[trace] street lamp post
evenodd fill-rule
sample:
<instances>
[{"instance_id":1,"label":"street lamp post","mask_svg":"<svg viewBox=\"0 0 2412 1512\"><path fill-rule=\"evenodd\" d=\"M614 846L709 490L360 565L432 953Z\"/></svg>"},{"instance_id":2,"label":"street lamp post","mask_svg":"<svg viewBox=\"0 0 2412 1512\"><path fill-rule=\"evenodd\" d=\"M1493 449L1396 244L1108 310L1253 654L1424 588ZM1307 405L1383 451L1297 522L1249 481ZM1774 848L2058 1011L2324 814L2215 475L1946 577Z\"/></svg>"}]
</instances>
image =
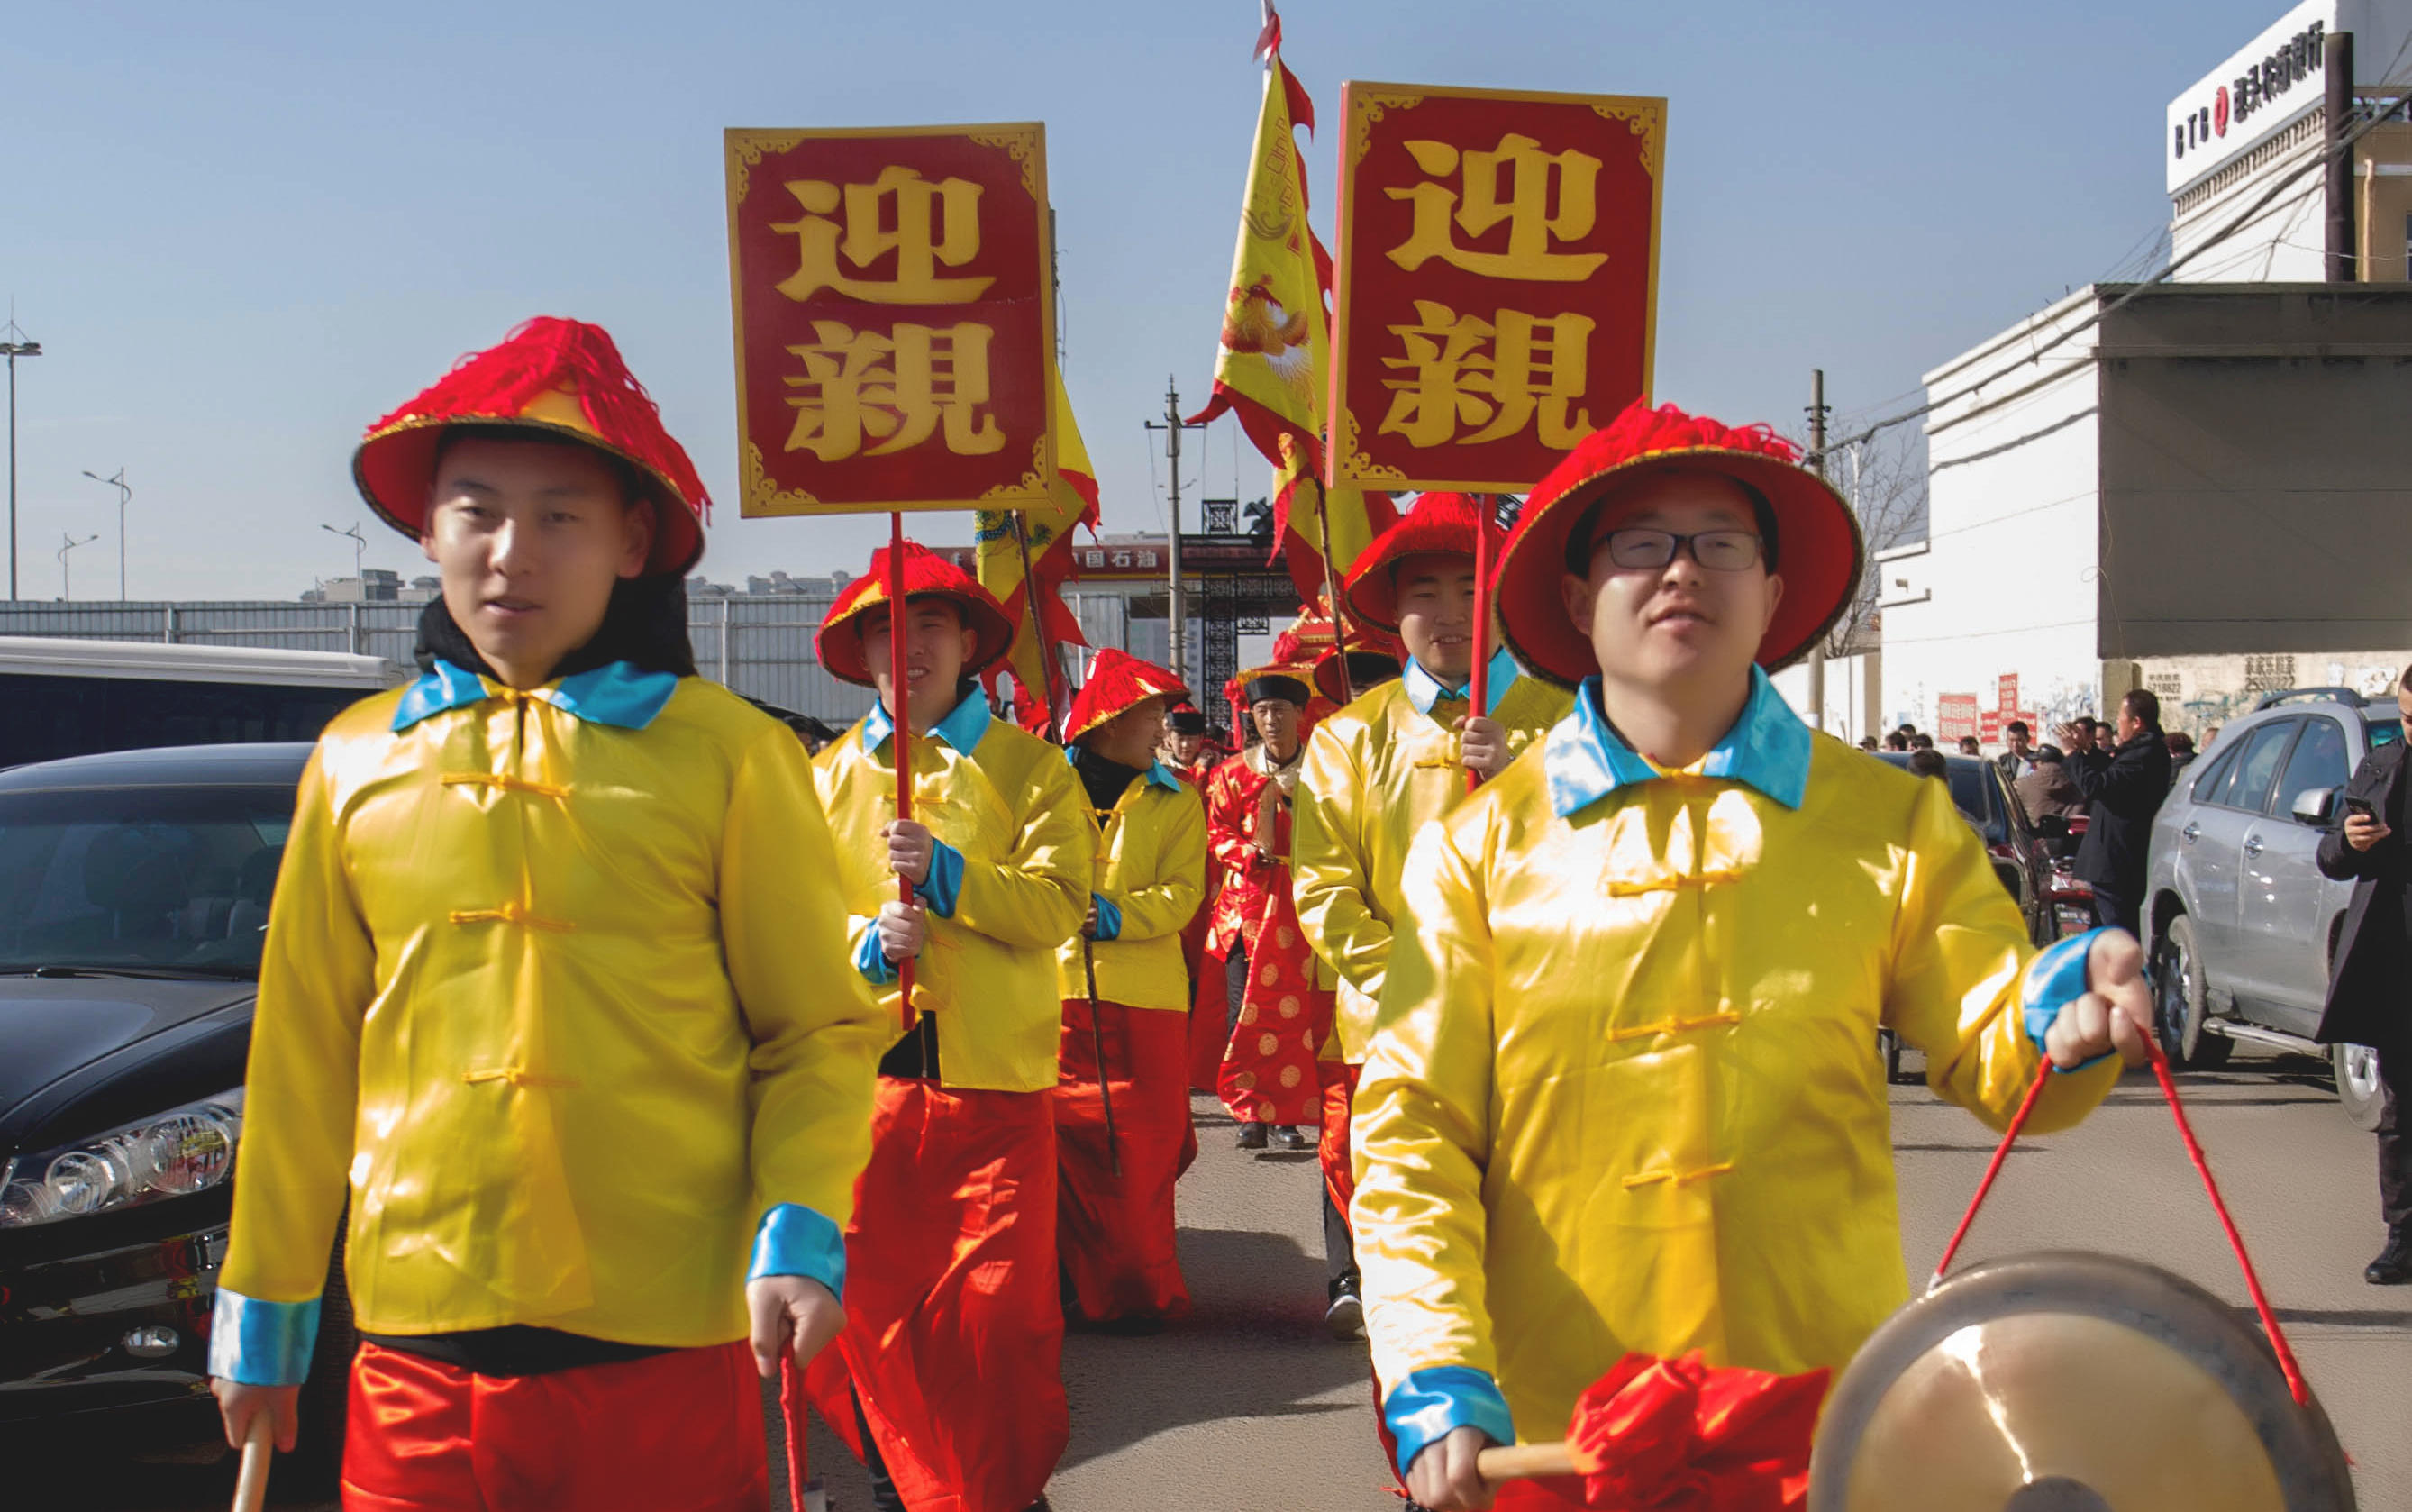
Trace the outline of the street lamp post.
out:
<instances>
[{"instance_id":1,"label":"street lamp post","mask_svg":"<svg viewBox=\"0 0 2412 1512\"><path fill-rule=\"evenodd\" d=\"M16 392L15 366L18 357L33 358L42 355L40 344L23 339L25 334L11 319L1 333L12 338L0 342L0 353L7 357L8 375L8 453L9 577L9 600L19 598Z\"/></svg>"},{"instance_id":2,"label":"street lamp post","mask_svg":"<svg viewBox=\"0 0 2412 1512\"><path fill-rule=\"evenodd\" d=\"M83 476L118 489L121 494L119 508L120 544L120 602L126 601L126 554L125 510L132 491L125 477L125 469L122 464L116 475L105 478L90 470L83 470Z\"/></svg>"},{"instance_id":3,"label":"street lamp post","mask_svg":"<svg viewBox=\"0 0 2412 1512\"><path fill-rule=\"evenodd\" d=\"M71 550L99 538L97 534L87 536L80 540L63 532L63 547L57 554L62 567L62 602L71 600L71 591L68 573L68 554Z\"/></svg>"},{"instance_id":4,"label":"street lamp post","mask_svg":"<svg viewBox=\"0 0 2412 1512\"><path fill-rule=\"evenodd\" d=\"M361 564L365 548L365 539L357 524L340 531L331 524L322 523L321 529L351 540L355 548L355 583L360 582Z\"/></svg>"}]
</instances>

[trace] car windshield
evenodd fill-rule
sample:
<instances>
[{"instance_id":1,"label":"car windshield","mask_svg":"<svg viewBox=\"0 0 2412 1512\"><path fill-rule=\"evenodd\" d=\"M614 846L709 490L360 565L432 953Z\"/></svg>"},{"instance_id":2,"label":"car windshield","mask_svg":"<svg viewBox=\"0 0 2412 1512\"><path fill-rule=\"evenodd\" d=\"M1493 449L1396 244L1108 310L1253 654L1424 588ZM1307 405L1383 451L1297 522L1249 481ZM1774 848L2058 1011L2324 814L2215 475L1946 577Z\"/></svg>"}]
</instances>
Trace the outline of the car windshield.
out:
<instances>
[{"instance_id":1,"label":"car windshield","mask_svg":"<svg viewBox=\"0 0 2412 1512\"><path fill-rule=\"evenodd\" d=\"M2008 843L2007 815L1993 799L1992 769L1979 759L1964 757L1947 758L1947 779L1955 806L1990 844ZM1880 757L1894 765L1906 768L1906 753L1879 753Z\"/></svg>"},{"instance_id":2,"label":"car windshield","mask_svg":"<svg viewBox=\"0 0 2412 1512\"><path fill-rule=\"evenodd\" d=\"M0 971L93 969L257 976L271 897L290 818L293 791L272 786L145 786L0 793Z\"/></svg>"}]
</instances>

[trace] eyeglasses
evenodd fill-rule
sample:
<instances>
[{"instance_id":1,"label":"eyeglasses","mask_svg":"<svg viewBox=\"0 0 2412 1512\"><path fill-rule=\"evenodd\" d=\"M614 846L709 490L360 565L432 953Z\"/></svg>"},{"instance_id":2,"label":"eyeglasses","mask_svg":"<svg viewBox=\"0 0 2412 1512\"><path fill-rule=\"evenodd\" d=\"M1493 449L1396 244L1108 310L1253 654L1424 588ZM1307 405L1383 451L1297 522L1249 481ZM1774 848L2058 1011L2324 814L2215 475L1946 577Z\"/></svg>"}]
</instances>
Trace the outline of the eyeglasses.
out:
<instances>
[{"instance_id":1,"label":"eyeglasses","mask_svg":"<svg viewBox=\"0 0 2412 1512\"><path fill-rule=\"evenodd\" d=\"M1626 569L1656 569L1668 566L1679 550L1687 550L1695 562L1707 571L1743 571L1762 560L1763 538L1756 533L1740 530L1719 530L1684 535L1655 529L1632 528L1610 531L1603 541L1615 566Z\"/></svg>"}]
</instances>

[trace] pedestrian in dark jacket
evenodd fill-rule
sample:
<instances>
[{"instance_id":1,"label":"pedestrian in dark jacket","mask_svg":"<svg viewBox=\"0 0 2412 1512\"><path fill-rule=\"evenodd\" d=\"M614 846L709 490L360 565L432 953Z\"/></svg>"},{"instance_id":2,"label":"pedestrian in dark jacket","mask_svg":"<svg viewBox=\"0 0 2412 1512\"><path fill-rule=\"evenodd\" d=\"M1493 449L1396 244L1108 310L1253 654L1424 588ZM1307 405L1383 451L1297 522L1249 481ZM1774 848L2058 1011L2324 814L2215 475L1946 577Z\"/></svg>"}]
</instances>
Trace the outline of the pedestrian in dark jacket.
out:
<instances>
[{"instance_id":1,"label":"pedestrian in dark jacket","mask_svg":"<svg viewBox=\"0 0 2412 1512\"><path fill-rule=\"evenodd\" d=\"M2169 754L2160 728L2158 697L2147 689L2132 689L2123 698L2116 727L2117 747L2105 751L2097 741L2098 722L2064 726L2058 732L2066 754L2066 773L2090 803L2089 826L2076 860L2074 874L2093 887L2096 924L2136 932L2146 873L2150 825L2169 786Z\"/></svg>"},{"instance_id":2,"label":"pedestrian in dark jacket","mask_svg":"<svg viewBox=\"0 0 2412 1512\"><path fill-rule=\"evenodd\" d=\"M2412 829L2406 816L2405 746L2400 741L2376 748L2361 761L2337 801L2336 817L2317 851L2317 864L2325 876L2356 883L2334 953L2327 1002L2316 1037L2322 1044L2359 1044L2375 1048L2386 1099L2377 1129L2381 1209L2389 1232L2384 1247L2363 1274L2375 1285L2412 1284L2412 1147L2403 1111L2412 1087L2412 1015L2407 1009L2407 983L2412 983ZM2412 723L2412 668L2399 684L2398 702L2408 725Z\"/></svg>"}]
</instances>

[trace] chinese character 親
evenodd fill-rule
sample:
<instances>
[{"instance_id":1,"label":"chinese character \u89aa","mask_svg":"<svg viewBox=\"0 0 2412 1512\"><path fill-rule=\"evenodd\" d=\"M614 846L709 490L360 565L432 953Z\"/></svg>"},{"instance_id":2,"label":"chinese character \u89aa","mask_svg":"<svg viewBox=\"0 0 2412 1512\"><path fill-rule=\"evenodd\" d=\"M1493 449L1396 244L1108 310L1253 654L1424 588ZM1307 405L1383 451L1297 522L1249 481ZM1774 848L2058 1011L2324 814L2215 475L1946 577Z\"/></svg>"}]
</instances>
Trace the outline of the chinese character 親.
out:
<instances>
[{"instance_id":1,"label":"chinese character \u89aa","mask_svg":"<svg viewBox=\"0 0 2412 1512\"><path fill-rule=\"evenodd\" d=\"M816 320L816 341L787 348L804 363L804 375L785 378L796 414L786 449L812 451L822 462L843 460L861 451L866 435L875 441L870 455L890 454L920 444L939 433L949 453L982 456L1003 448L1005 437L994 416L981 411L990 400L988 348L993 332L989 326L968 322L942 328L901 322L889 334L853 329L838 321Z\"/></svg>"},{"instance_id":2,"label":"chinese character \u89aa","mask_svg":"<svg viewBox=\"0 0 2412 1512\"><path fill-rule=\"evenodd\" d=\"M978 184L953 177L932 183L912 169L891 165L872 183L840 184L821 180L788 181L785 185L803 213L796 220L773 223L771 229L798 238L799 270L775 286L788 298L802 301L826 289L875 303L942 303L973 301L994 281L991 276L942 277L937 267L961 268L979 253ZM850 276L841 271L840 258L860 271L892 251L897 256L893 277L885 281ZM843 224L832 216L843 209Z\"/></svg>"},{"instance_id":3,"label":"chinese character \u89aa","mask_svg":"<svg viewBox=\"0 0 2412 1512\"><path fill-rule=\"evenodd\" d=\"M1463 151L1439 140L1415 139L1404 143L1419 167L1433 179L1405 189L1385 189L1390 198L1410 200L1413 214L1409 238L1387 254L1401 268L1412 272L1435 257L1456 267L1480 275L1535 281L1581 282L1607 261L1607 254L1552 251L1552 242L1577 242L1593 233L1596 218L1596 185L1602 160L1576 151L1544 154L1533 139L1510 132L1491 151ZM1505 252L1477 252L1458 245L1451 226L1478 239L1505 221L1508 229ZM1458 174L1463 191L1438 181ZM1509 183L1504 198L1500 189L1503 173Z\"/></svg>"},{"instance_id":4,"label":"chinese character \u89aa","mask_svg":"<svg viewBox=\"0 0 2412 1512\"><path fill-rule=\"evenodd\" d=\"M1432 447L1461 439L1471 445L1503 439L1531 426L1544 447L1568 448L1593 429L1586 411L1574 407L1586 389L1588 342L1596 321L1574 312L1545 317L1512 310L1497 311L1493 321L1457 314L1437 301L1417 301L1417 323L1387 328L1400 340L1406 356L1384 359L1384 366L1401 374L1384 381L1394 396L1378 431L1403 435L1412 447ZM1460 426L1478 428L1460 438Z\"/></svg>"}]
</instances>

